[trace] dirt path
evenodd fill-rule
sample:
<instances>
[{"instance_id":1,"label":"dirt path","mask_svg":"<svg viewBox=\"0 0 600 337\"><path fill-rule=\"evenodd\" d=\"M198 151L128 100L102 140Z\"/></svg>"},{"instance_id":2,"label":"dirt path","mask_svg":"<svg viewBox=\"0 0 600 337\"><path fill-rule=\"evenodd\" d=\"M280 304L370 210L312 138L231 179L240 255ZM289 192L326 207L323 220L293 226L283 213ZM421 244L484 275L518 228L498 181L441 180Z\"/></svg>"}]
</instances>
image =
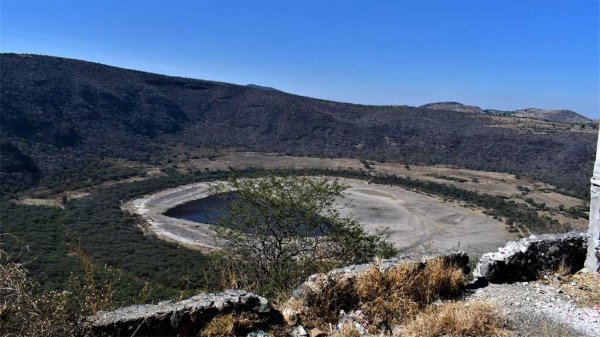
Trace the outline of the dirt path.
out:
<instances>
[{"instance_id":1,"label":"dirt path","mask_svg":"<svg viewBox=\"0 0 600 337\"><path fill-rule=\"evenodd\" d=\"M572 297L563 293L562 289L542 284L538 282L517 282L510 284L491 284L484 288L476 290L468 299L473 300L480 299L496 301L506 314L513 329L519 332L518 336L542 336L546 337L571 336L579 336L600 337L600 311L596 309L587 307L579 307L575 305Z\"/></svg>"}]
</instances>

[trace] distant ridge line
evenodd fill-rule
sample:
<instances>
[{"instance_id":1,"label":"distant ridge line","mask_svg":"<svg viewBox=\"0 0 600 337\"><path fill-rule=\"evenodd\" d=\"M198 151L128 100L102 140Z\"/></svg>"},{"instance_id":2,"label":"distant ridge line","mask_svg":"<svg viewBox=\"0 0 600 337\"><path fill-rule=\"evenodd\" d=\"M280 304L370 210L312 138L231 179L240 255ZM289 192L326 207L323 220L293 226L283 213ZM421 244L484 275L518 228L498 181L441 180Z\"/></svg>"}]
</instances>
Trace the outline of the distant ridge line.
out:
<instances>
[{"instance_id":1,"label":"distant ridge line","mask_svg":"<svg viewBox=\"0 0 600 337\"><path fill-rule=\"evenodd\" d=\"M563 109L550 109L528 108L510 111L491 109L483 109L478 106L466 105L458 102L450 101L445 102L438 102L421 105L420 108L436 110L455 111L460 112L477 113L493 115L509 116L536 119L559 123L573 123L577 124L582 123L592 122L592 119L591 119L571 110Z\"/></svg>"}]
</instances>

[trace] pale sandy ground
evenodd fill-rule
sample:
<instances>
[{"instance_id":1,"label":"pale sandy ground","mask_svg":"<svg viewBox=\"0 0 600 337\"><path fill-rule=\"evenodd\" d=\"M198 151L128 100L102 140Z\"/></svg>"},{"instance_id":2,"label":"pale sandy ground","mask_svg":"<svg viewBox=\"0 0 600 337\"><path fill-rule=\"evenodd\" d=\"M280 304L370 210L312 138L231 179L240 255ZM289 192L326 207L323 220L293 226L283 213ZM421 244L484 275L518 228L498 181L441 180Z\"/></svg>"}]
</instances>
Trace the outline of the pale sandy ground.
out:
<instances>
[{"instance_id":1,"label":"pale sandy ground","mask_svg":"<svg viewBox=\"0 0 600 337\"><path fill-rule=\"evenodd\" d=\"M154 235L163 240L176 243L191 249L202 250L216 249L218 245L213 238L213 226L209 224L205 224L169 217L163 215L168 209L187 202L207 197L212 193L212 188L220 182L211 183L203 182L165 190L130 201L124 204L122 208L130 213L140 217L140 225L143 231Z\"/></svg>"},{"instance_id":2,"label":"pale sandy ground","mask_svg":"<svg viewBox=\"0 0 600 337\"><path fill-rule=\"evenodd\" d=\"M373 233L382 228L388 227L391 235L390 240L400 249L407 252L428 250L437 251L459 248L472 253L478 253L495 249L514 237L504 230L504 225L500 222L475 211L444 202L432 197L390 186L371 184L363 181L351 179L339 179L350 186L345 199L338 200L342 215L352 215L362 223L366 230ZM209 183L200 183L167 190L130 201L123 208L141 217L144 221L144 229L153 233L162 239L178 243L189 248L200 249L213 248L218 246L211 238L212 226L168 217L162 214L171 207L208 196L211 192Z\"/></svg>"},{"instance_id":3,"label":"pale sandy ground","mask_svg":"<svg viewBox=\"0 0 600 337\"><path fill-rule=\"evenodd\" d=\"M479 212L457 206L451 203L445 203L435 198L393 186L370 184L364 181L347 179L342 179L343 182L350 185L345 199L339 203L350 202L350 206L342 208L341 213L345 215L351 215L358 219L369 232L374 232L378 229L388 227L390 231L390 239L400 250L435 250L442 251L458 248L474 253L483 252L496 249L507 241L515 238L504 229L504 224Z\"/></svg>"}]
</instances>

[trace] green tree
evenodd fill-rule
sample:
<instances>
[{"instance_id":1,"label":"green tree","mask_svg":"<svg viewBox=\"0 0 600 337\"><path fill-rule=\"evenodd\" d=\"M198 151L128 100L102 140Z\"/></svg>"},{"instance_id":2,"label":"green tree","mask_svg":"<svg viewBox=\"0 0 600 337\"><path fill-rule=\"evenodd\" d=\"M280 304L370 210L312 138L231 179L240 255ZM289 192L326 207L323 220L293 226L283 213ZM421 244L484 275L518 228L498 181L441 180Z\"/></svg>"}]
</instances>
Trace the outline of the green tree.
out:
<instances>
[{"instance_id":1,"label":"green tree","mask_svg":"<svg viewBox=\"0 0 600 337\"><path fill-rule=\"evenodd\" d=\"M321 178L295 177L290 176L282 177L269 176L261 179L232 179L226 187L236 191L237 197L227 206L227 212L218 219L219 226L216 232L217 239L222 241L226 247L222 252L229 261L236 261L244 265L247 277L265 293L281 291L295 287L309 274L340 265L366 262L377 256L386 258L395 255L396 251L391 244L387 242L385 233L368 234L356 220L341 216L334 203L347 187L338 181Z\"/></svg>"}]
</instances>

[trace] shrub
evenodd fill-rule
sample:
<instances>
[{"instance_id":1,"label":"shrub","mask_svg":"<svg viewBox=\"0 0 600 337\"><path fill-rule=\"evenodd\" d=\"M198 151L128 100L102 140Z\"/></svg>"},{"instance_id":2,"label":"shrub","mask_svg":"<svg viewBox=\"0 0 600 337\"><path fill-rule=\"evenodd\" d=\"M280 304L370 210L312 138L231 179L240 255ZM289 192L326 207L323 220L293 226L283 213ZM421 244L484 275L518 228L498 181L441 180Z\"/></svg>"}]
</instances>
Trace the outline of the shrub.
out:
<instances>
[{"instance_id":1,"label":"shrub","mask_svg":"<svg viewBox=\"0 0 600 337\"><path fill-rule=\"evenodd\" d=\"M38 286L28 278L26 269L20 264L11 261L8 255L0 250L0 336L6 337L11 336L73 336L82 335L85 330L78 320L82 313L78 307L72 305L73 293L66 291L62 292L56 291L39 291Z\"/></svg>"},{"instance_id":2,"label":"shrub","mask_svg":"<svg viewBox=\"0 0 600 337\"><path fill-rule=\"evenodd\" d=\"M83 322L83 317L108 308L114 304L111 283L102 283L98 284L95 280L94 266L88 256L80 249L76 249L73 253L79 257L85 272L81 277L71 276L64 291L47 290L43 289L29 278L25 267L20 263L16 262L12 256L0 249L0 336L46 336L50 337L69 336L85 336L90 334L89 327Z\"/></svg>"}]
</instances>

